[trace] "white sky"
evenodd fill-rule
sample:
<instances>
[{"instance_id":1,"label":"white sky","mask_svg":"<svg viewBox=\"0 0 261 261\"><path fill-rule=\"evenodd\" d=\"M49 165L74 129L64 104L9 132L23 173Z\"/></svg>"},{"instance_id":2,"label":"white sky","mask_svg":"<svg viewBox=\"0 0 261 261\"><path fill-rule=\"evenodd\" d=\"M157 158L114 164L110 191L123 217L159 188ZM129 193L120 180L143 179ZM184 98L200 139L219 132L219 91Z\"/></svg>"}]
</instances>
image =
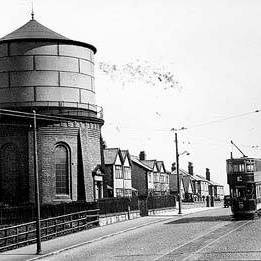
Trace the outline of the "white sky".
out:
<instances>
[{"instance_id":1,"label":"white sky","mask_svg":"<svg viewBox=\"0 0 261 261\"><path fill-rule=\"evenodd\" d=\"M113 79L96 70L97 103L104 108L105 120L103 135L109 147L119 147L137 155L140 150L145 150L149 159L164 160L167 169L175 159L174 134L169 131L173 127L188 127L260 109L261 55L261 0L124 0L56 0L34 0L35 17L37 21L57 32L72 39L92 44L98 48L96 62L108 62L116 65L132 62L136 60L147 61L154 66L164 67L175 75L182 88L164 90L164 86L152 86L139 81L128 83ZM210 168L212 180L226 185L225 159L229 157L231 149L230 142L231 138L248 156L261 157L261 113L255 113L245 116L188 130L179 134L179 142L180 152L187 150L192 154L181 158L181 167L187 170L187 161L192 161L197 174L205 175L205 168ZM24 0L1 1L0 36L4 36L25 23L30 19L31 1ZM234 156L241 156L234 148ZM253 145L260 145L253 150Z\"/></svg>"}]
</instances>

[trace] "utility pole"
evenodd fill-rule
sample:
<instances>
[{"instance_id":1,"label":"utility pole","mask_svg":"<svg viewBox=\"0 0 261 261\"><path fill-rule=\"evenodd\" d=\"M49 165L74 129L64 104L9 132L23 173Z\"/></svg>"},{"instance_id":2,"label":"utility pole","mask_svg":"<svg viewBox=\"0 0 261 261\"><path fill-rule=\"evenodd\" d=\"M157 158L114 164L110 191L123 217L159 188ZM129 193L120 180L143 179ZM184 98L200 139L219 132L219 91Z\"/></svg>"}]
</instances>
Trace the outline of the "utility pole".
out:
<instances>
[{"instance_id":1,"label":"utility pole","mask_svg":"<svg viewBox=\"0 0 261 261\"><path fill-rule=\"evenodd\" d=\"M36 216L36 236L37 250L36 254L41 254L41 237L40 210L39 190L39 182L38 163L38 158L37 139L37 135L36 116L36 112L37 111L33 110L34 120L33 128L34 132L34 167L35 187L35 196Z\"/></svg>"},{"instance_id":2,"label":"utility pole","mask_svg":"<svg viewBox=\"0 0 261 261\"><path fill-rule=\"evenodd\" d=\"M179 160L178 145L178 141L177 132L175 132L175 137L176 153L176 160L177 176L177 181L178 197L178 202L179 210L178 214L182 214L181 209L181 201L180 188L180 184L179 169Z\"/></svg>"}]
</instances>

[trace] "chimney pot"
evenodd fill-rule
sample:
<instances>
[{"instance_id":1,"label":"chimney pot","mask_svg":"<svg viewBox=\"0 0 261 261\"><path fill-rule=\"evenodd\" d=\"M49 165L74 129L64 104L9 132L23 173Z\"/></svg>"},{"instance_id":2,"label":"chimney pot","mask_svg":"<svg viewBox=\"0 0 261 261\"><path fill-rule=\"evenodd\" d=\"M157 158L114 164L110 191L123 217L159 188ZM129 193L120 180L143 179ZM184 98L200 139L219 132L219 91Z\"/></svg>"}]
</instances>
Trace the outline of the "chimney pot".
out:
<instances>
[{"instance_id":1,"label":"chimney pot","mask_svg":"<svg viewBox=\"0 0 261 261\"><path fill-rule=\"evenodd\" d=\"M171 171L174 172L176 169L176 163L174 163L176 162L172 163L171 167Z\"/></svg>"},{"instance_id":2,"label":"chimney pot","mask_svg":"<svg viewBox=\"0 0 261 261\"><path fill-rule=\"evenodd\" d=\"M188 173L191 175L195 174L193 172L193 163L192 162L188 162Z\"/></svg>"},{"instance_id":3,"label":"chimney pot","mask_svg":"<svg viewBox=\"0 0 261 261\"><path fill-rule=\"evenodd\" d=\"M206 168L206 178L209 182L210 180L210 172L209 168Z\"/></svg>"},{"instance_id":4,"label":"chimney pot","mask_svg":"<svg viewBox=\"0 0 261 261\"><path fill-rule=\"evenodd\" d=\"M139 159L142 160L146 160L146 155L145 151L141 151L139 154Z\"/></svg>"}]
</instances>

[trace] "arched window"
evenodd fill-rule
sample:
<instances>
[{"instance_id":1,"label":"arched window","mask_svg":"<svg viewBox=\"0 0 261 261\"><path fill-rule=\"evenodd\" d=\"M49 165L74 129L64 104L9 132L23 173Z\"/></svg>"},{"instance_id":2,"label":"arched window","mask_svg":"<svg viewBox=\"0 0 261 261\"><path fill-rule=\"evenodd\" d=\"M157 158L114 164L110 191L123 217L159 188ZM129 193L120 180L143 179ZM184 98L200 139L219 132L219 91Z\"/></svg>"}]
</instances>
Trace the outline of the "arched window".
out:
<instances>
[{"instance_id":1,"label":"arched window","mask_svg":"<svg viewBox=\"0 0 261 261\"><path fill-rule=\"evenodd\" d=\"M59 195L69 195L70 188L69 183L70 183L69 168L69 160L70 162L69 152L66 146L60 144L56 146L55 151L55 160L56 180L56 194Z\"/></svg>"}]
</instances>

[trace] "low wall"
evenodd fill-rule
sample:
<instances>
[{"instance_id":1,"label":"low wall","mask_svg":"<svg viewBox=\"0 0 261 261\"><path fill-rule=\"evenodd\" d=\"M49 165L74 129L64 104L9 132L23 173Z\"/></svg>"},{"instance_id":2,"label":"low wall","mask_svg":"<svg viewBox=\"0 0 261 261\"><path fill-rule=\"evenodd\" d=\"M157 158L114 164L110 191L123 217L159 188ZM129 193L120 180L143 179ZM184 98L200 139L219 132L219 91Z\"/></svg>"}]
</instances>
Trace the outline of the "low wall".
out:
<instances>
[{"instance_id":1,"label":"low wall","mask_svg":"<svg viewBox=\"0 0 261 261\"><path fill-rule=\"evenodd\" d=\"M176 209L176 207L170 207L168 208L153 209L149 209L148 212L149 217L151 215L163 214L171 211L172 211Z\"/></svg>"},{"instance_id":2,"label":"low wall","mask_svg":"<svg viewBox=\"0 0 261 261\"><path fill-rule=\"evenodd\" d=\"M115 213L103 215L100 215L99 220L99 225L102 226L108 225L111 224L118 222L124 221L137 218L140 217L140 211L138 210L134 211L132 211L129 213L127 212Z\"/></svg>"},{"instance_id":3,"label":"low wall","mask_svg":"<svg viewBox=\"0 0 261 261\"><path fill-rule=\"evenodd\" d=\"M118 222L124 221L137 218L140 217L140 210L134 210L136 211L131 211L129 215L128 216L128 212L124 212L108 214L100 215L99 220L99 226L103 226L111 224ZM149 209L148 211L148 215L154 215L168 213L178 208L176 207L167 207L169 208ZM182 208L186 209L195 208L206 207L206 202L196 202L192 203L184 202L182 204ZM222 206L224 202L215 201L214 206Z\"/></svg>"}]
</instances>

